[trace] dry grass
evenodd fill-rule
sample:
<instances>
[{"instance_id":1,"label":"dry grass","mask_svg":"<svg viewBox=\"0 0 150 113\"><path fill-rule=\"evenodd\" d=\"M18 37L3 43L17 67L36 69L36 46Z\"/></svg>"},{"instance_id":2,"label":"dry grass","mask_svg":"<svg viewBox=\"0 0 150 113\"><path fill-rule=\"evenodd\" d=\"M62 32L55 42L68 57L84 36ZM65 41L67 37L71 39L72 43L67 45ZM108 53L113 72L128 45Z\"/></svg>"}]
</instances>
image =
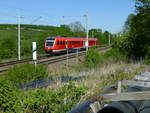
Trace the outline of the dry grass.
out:
<instances>
[{"instance_id":1,"label":"dry grass","mask_svg":"<svg viewBox=\"0 0 150 113\"><path fill-rule=\"evenodd\" d=\"M150 70L150 67L147 65L140 63L136 62L138 63L133 62L129 63L122 61L120 61L115 63L113 62L109 62L109 64L103 64L103 66L98 67L94 69L89 69L77 71L73 68L63 68L59 65L61 67L57 67L55 64L55 70L51 71L51 75L65 75L77 77L78 76L86 76L86 79L81 79L83 80L76 81L76 83L78 86L83 85L87 87L88 89L86 96L90 96L100 92L100 90L101 92L104 86L105 88L105 84L111 84L117 80L124 79L132 79L135 75L145 71ZM64 84L58 81L58 83L48 87L48 89L54 87L52 88L56 88L56 89ZM123 77L123 78L121 77L122 75Z\"/></svg>"}]
</instances>

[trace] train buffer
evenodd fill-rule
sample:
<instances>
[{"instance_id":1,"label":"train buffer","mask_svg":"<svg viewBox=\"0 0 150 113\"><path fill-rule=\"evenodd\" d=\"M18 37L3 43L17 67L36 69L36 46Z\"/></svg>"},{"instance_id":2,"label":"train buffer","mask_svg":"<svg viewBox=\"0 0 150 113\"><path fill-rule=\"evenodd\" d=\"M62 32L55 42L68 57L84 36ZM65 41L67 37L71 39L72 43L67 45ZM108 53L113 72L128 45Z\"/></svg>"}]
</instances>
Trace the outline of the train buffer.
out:
<instances>
[{"instance_id":1,"label":"train buffer","mask_svg":"<svg viewBox=\"0 0 150 113\"><path fill-rule=\"evenodd\" d=\"M73 110L70 112L68 113L76 113L82 111L84 111L85 108L87 112L82 112L85 113L150 113L150 72L148 71L146 72L141 74L134 77L134 80L125 80L119 81L113 85L105 88L103 92L98 95L99 96L101 100L97 100L93 102L89 103L89 105L83 108L79 104L80 108L80 110L78 107ZM105 104L108 103L110 104ZM101 101L101 105L100 103Z\"/></svg>"}]
</instances>

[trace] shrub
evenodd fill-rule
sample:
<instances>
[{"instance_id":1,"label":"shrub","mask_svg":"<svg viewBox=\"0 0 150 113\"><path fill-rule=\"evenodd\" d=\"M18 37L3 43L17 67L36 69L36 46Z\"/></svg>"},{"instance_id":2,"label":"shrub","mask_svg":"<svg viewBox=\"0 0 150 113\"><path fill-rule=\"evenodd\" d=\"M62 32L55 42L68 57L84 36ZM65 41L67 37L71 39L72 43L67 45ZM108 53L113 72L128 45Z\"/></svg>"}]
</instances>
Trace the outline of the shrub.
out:
<instances>
[{"instance_id":1,"label":"shrub","mask_svg":"<svg viewBox=\"0 0 150 113\"><path fill-rule=\"evenodd\" d=\"M4 112L8 112L8 113L12 112L16 112L16 113L20 111L20 105L21 107L20 101L18 97L19 97L20 93L14 86L13 88L9 81L5 79L1 79L0 82L0 113L1 111Z\"/></svg>"},{"instance_id":2,"label":"shrub","mask_svg":"<svg viewBox=\"0 0 150 113\"><path fill-rule=\"evenodd\" d=\"M15 52L8 49L3 49L1 50L0 51L0 57L1 59L8 58L15 56L14 53Z\"/></svg>"},{"instance_id":3,"label":"shrub","mask_svg":"<svg viewBox=\"0 0 150 113\"><path fill-rule=\"evenodd\" d=\"M24 56L32 56L32 42L29 40L23 40L22 42L21 51L21 55Z\"/></svg>"},{"instance_id":4,"label":"shrub","mask_svg":"<svg viewBox=\"0 0 150 113\"><path fill-rule=\"evenodd\" d=\"M123 51L121 52L118 48L114 48L110 50L105 52L103 55L103 58L109 60L107 59L112 59L113 61L117 61L126 59L126 55L127 56L125 51Z\"/></svg>"},{"instance_id":5,"label":"shrub","mask_svg":"<svg viewBox=\"0 0 150 113\"><path fill-rule=\"evenodd\" d=\"M37 91L32 90L27 92L23 101L24 105L23 104L24 112L35 112L40 113L44 112L61 113L65 113L71 110L74 105L80 100L81 96L85 94L85 88L83 87L76 87L75 84L71 83L67 84L69 85L65 85L62 87L58 88L58 90L52 89L48 91L41 89L35 90Z\"/></svg>"},{"instance_id":6,"label":"shrub","mask_svg":"<svg viewBox=\"0 0 150 113\"><path fill-rule=\"evenodd\" d=\"M113 48L117 48L121 51L130 50L128 49L132 47L130 47L131 45L129 40L131 39L129 37L125 37L121 36L123 37L117 37L113 38L112 48L113 46Z\"/></svg>"},{"instance_id":7,"label":"shrub","mask_svg":"<svg viewBox=\"0 0 150 113\"><path fill-rule=\"evenodd\" d=\"M94 67L98 65L99 64L101 60L101 56L98 51L99 50L97 50L93 48L91 50L90 48L86 54L84 64L86 67Z\"/></svg>"},{"instance_id":8,"label":"shrub","mask_svg":"<svg viewBox=\"0 0 150 113\"><path fill-rule=\"evenodd\" d=\"M37 79L44 78L48 76L48 73L46 71L46 66L44 65L37 65L36 68L34 64L24 64L22 65L18 65L8 70L8 72L6 74L7 79L11 81L14 85L18 85L25 84Z\"/></svg>"},{"instance_id":9,"label":"shrub","mask_svg":"<svg viewBox=\"0 0 150 113\"><path fill-rule=\"evenodd\" d=\"M0 39L0 58L4 59L2 58L8 58L13 57L17 55L16 53L17 49L17 42L15 38L13 40L12 37L7 37Z\"/></svg>"}]
</instances>

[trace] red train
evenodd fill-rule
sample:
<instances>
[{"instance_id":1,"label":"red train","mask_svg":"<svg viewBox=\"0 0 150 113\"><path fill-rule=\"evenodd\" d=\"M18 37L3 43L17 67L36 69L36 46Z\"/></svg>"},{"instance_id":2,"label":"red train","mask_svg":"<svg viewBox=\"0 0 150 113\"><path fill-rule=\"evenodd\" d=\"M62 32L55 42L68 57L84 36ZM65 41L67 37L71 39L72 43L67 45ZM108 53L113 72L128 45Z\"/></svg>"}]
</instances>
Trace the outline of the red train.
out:
<instances>
[{"instance_id":1,"label":"red train","mask_svg":"<svg viewBox=\"0 0 150 113\"><path fill-rule=\"evenodd\" d=\"M45 41L45 49L46 53L50 53L51 54L55 53L64 52L68 49L66 49L66 43L69 50L77 49L82 50L80 49L85 49L85 44L86 38L81 38L65 37L47 37ZM89 47L98 46L98 40L95 38L88 38L88 43L89 41L88 45Z\"/></svg>"}]
</instances>

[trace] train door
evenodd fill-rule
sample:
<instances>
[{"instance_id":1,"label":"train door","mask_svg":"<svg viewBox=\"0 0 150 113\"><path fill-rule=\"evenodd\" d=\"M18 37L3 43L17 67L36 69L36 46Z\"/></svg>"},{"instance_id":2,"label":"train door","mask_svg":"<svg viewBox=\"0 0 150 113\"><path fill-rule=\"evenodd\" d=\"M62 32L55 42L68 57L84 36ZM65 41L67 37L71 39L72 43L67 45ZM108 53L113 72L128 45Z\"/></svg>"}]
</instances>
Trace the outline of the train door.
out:
<instances>
[{"instance_id":1,"label":"train door","mask_svg":"<svg viewBox=\"0 0 150 113\"><path fill-rule=\"evenodd\" d=\"M70 41L69 40L70 48L72 48L72 42Z\"/></svg>"},{"instance_id":2,"label":"train door","mask_svg":"<svg viewBox=\"0 0 150 113\"><path fill-rule=\"evenodd\" d=\"M57 48L56 46L57 50L60 48L60 41L58 39L56 45L57 43Z\"/></svg>"},{"instance_id":3,"label":"train door","mask_svg":"<svg viewBox=\"0 0 150 113\"><path fill-rule=\"evenodd\" d=\"M63 41L63 49L65 49L66 48L64 39Z\"/></svg>"}]
</instances>

